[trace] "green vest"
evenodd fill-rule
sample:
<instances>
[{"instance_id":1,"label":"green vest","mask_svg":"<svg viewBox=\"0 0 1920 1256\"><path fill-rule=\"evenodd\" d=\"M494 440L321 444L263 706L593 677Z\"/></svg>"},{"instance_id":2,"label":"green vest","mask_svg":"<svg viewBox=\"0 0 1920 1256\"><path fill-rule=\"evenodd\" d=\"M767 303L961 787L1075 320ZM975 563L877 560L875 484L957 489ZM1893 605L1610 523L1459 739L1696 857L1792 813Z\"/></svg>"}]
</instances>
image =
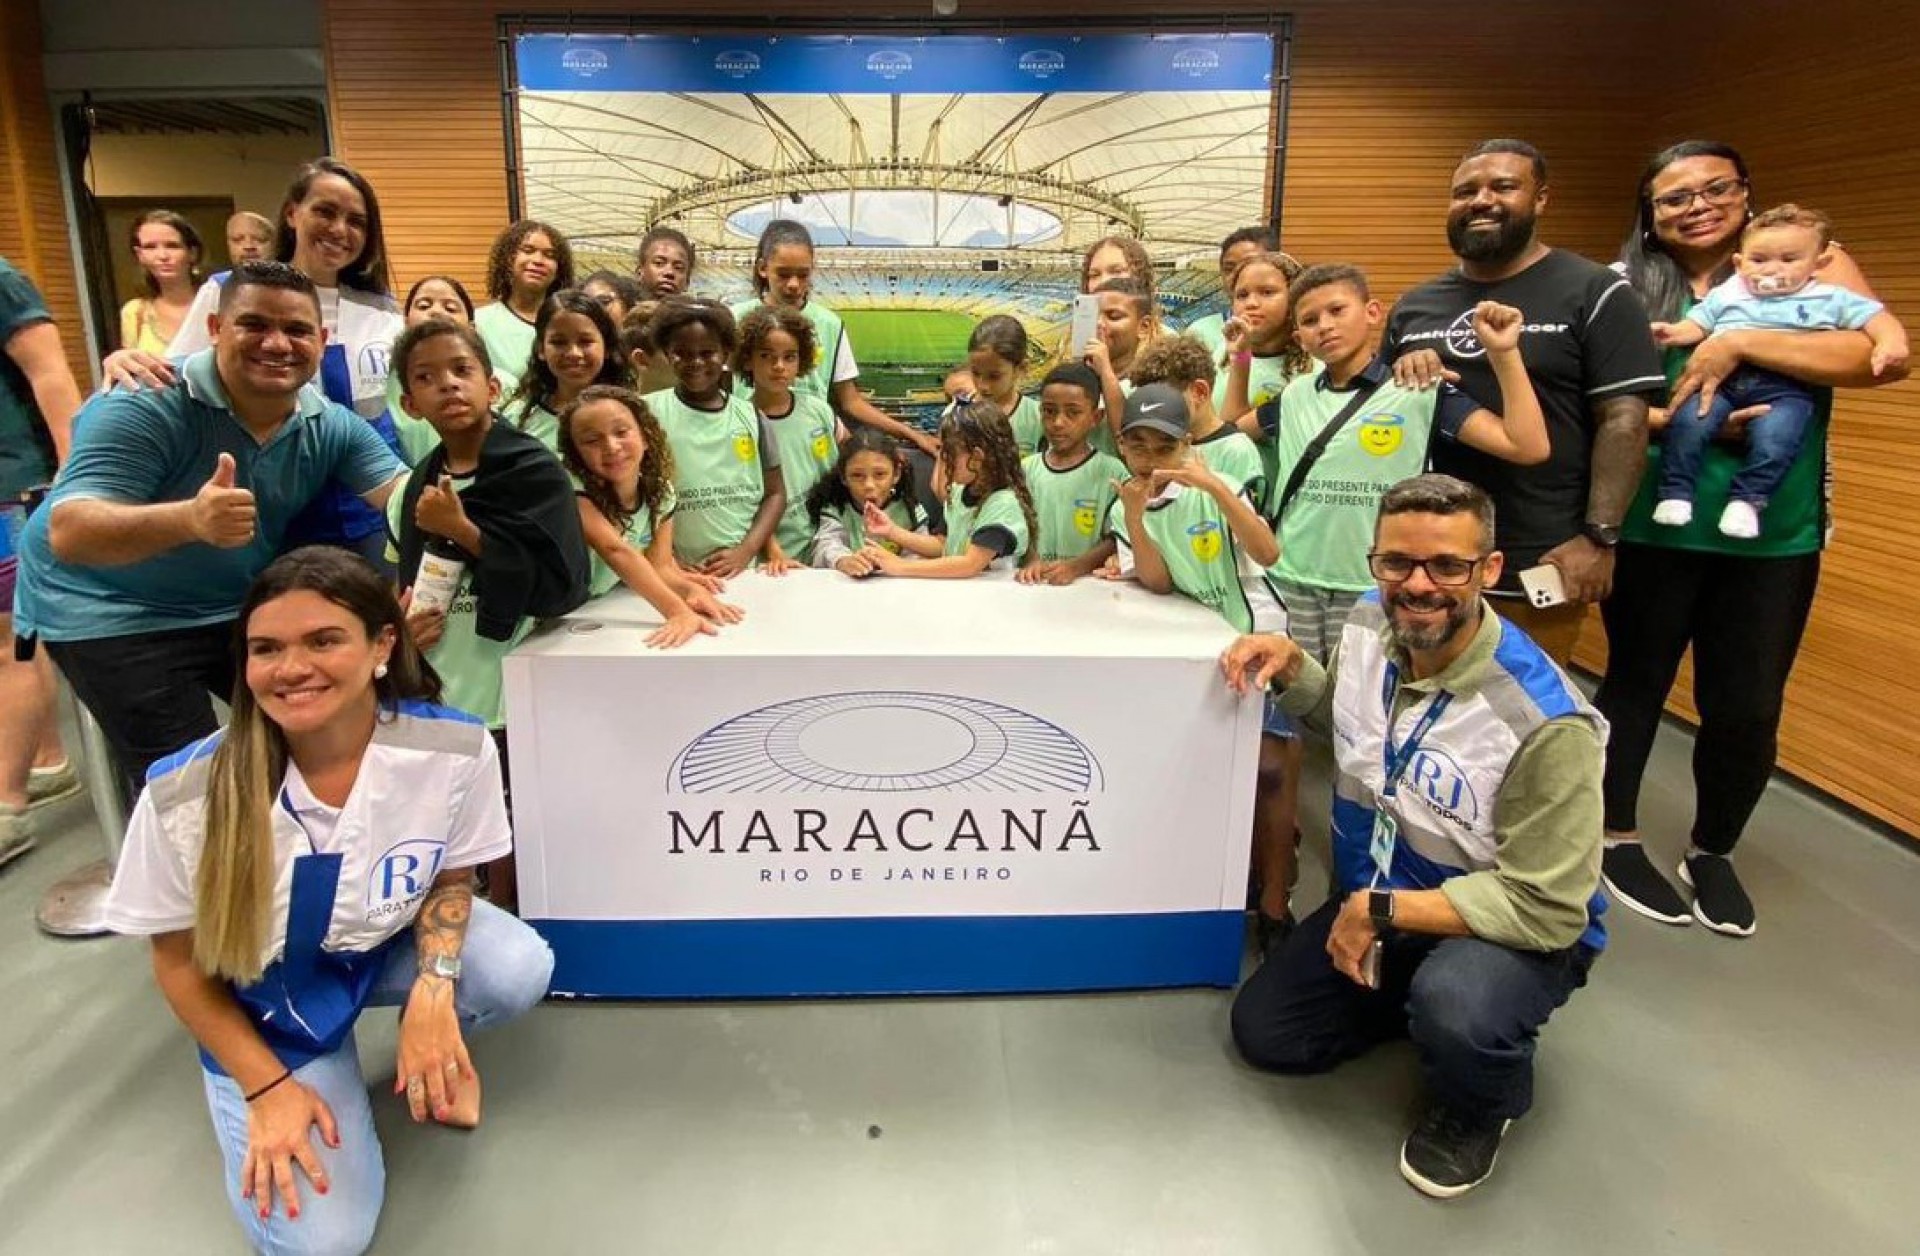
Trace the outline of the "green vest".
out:
<instances>
[{"instance_id":1,"label":"green vest","mask_svg":"<svg viewBox=\"0 0 1920 1256\"><path fill-rule=\"evenodd\" d=\"M841 342L845 335L842 321L836 313L815 300L809 300L801 311L813 325L816 344L816 361L812 370L796 379L793 386L795 392L831 401L833 382L832 375ZM760 298L735 303L730 308L736 319L742 321L764 303Z\"/></svg>"},{"instance_id":2,"label":"green vest","mask_svg":"<svg viewBox=\"0 0 1920 1256\"><path fill-rule=\"evenodd\" d=\"M679 560L693 566L718 550L737 546L744 540L766 491L758 441L758 418L747 396L729 394L721 411L696 410L681 400L673 388L646 395L644 400L667 434L675 462L673 483L676 499L674 550Z\"/></svg>"},{"instance_id":3,"label":"green vest","mask_svg":"<svg viewBox=\"0 0 1920 1256\"><path fill-rule=\"evenodd\" d=\"M945 509L946 533L943 552L947 557L965 554L976 531L995 526L1005 528L1015 539L1011 554L990 564L990 569L1019 564L1028 550L1031 538L1025 516L1016 493L1008 487L991 493L975 506L966 504L964 490L955 485L949 491Z\"/></svg>"},{"instance_id":4,"label":"green vest","mask_svg":"<svg viewBox=\"0 0 1920 1256\"><path fill-rule=\"evenodd\" d=\"M1082 558L1100 539L1101 527L1116 496L1113 481L1129 478L1126 466L1117 459L1093 450L1081 463L1067 470L1057 470L1048 465L1045 454L1037 453L1024 459L1022 467L1034 505L1038 530L1032 556L1035 561L1058 561Z\"/></svg>"},{"instance_id":5,"label":"green vest","mask_svg":"<svg viewBox=\"0 0 1920 1256\"><path fill-rule=\"evenodd\" d=\"M1181 333L1194 339L1206 347L1217 365L1225 346L1223 331L1225 319L1222 313L1213 313L1201 317L1188 324Z\"/></svg>"},{"instance_id":6,"label":"green vest","mask_svg":"<svg viewBox=\"0 0 1920 1256\"><path fill-rule=\"evenodd\" d=\"M1267 356L1255 356L1249 367L1248 398L1250 405L1256 408L1279 397L1293 377L1288 370L1288 358L1283 354ZM1282 484L1278 477L1277 452L1275 441L1258 442L1267 491L1255 500L1264 513L1270 514ZM1227 383L1227 369L1223 367L1216 379L1213 395L1216 410L1224 411ZM1312 371L1317 372L1320 367L1315 363Z\"/></svg>"},{"instance_id":7,"label":"green vest","mask_svg":"<svg viewBox=\"0 0 1920 1256\"><path fill-rule=\"evenodd\" d=\"M836 419L829 405L820 398L793 392L791 409L785 417L762 416L773 432L778 445L786 498L785 508L776 529L776 539L785 553L796 561L804 561L810 550L814 532L805 505L809 490L823 478L833 473L839 453L835 435Z\"/></svg>"},{"instance_id":8,"label":"green vest","mask_svg":"<svg viewBox=\"0 0 1920 1256\"><path fill-rule=\"evenodd\" d=\"M1047 446L1041 421L1039 401L1034 395L1022 395L1008 418L1020 457L1024 459Z\"/></svg>"},{"instance_id":9,"label":"green vest","mask_svg":"<svg viewBox=\"0 0 1920 1256\"><path fill-rule=\"evenodd\" d=\"M473 326L487 348L489 359L494 367L516 375L524 373L529 368L534 346L534 325L522 319L504 302L496 302L479 308L474 317Z\"/></svg>"},{"instance_id":10,"label":"green vest","mask_svg":"<svg viewBox=\"0 0 1920 1256\"><path fill-rule=\"evenodd\" d=\"M1235 536L1218 504L1205 492L1184 488L1144 511L1143 524L1149 539L1163 559L1177 591L1219 612L1234 629L1243 633L1254 631L1254 611L1241 577L1257 578L1243 558ZM1109 530L1123 544L1131 547L1123 505L1116 500L1111 508Z\"/></svg>"},{"instance_id":11,"label":"green vest","mask_svg":"<svg viewBox=\"0 0 1920 1256\"><path fill-rule=\"evenodd\" d=\"M852 506L829 508L824 513L838 521L847 534L849 548L856 552L868 543L863 510ZM924 514L904 501L894 500L887 505L885 512L895 525L911 532L923 532L927 523ZM886 542L874 542L894 553L901 552L899 546Z\"/></svg>"},{"instance_id":12,"label":"green vest","mask_svg":"<svg viewBox=\"0 0 1920 1256\"><path fill-rule=\"evenodd\" d=\"M503 663L508 653L531 633L537 622L531 617L522 617L508 641L496 642L477 634L477 599L472 588L475 564L469 563L447 613L441 638L424 655L443 681L442 703L483 720L490 729L505 727ZM402 517L408 476L396 480L387 504L390 561L399 559L398 546L391 540L416 525ZM455 493L462 493L473 481L473 475L452 477Z\"/></svg>"},{"instance_id":13,"label":"green vest","mask_svg":"<svg viewBox=\"0 0 1920 1256\"><path fill-rule=\"evenodd\" d=\"M560 426L557 414L544 406L524 400L502 409L501 414L508 422L540 440L551 451L559 457L559 444Z\"/></svg>"},{"instance_id":14,"label":"green vest","mask_svg":"<svg viewBox=\"0 0 1920 1256\"><path fill-rule=\"evenodd\" d=\"M1718 522L1727 502L1730 483L1744 461L1746 445L1711 441L1705 450L1695 488L1693 522L1681 527L1653 524L1651 516L1655 505L1662 450L1658 439L1648 443L1646 470L1622 528L1623 540L1659 547L1732 556L1789 557L1816 553L1824 548L1830 523L1830 478L1827 447L1833 400L1831 388L1814 388L1815 409L1800 448L1783 481L1760 515L1760 536L1752 539L1731 538L1718 531ZM1665 353L1668 382L1677 380L1692 350L1674 347Z\"/></svg>"},{"instance_id":15,"label":"green vest","mask_svg":"<svg viewBox=\"0 0 1920 1256\"><path fill-rule=\"evenodd\" d=\"M1426 462L1438 390L1405 389L1390 380L1380 385L1328 445L1277 526L1282 555L1271 574L1288 583L1347 592L1364 592L1376 587L1367 565L1380 498L1391 485L1421 472ZM1277 451L1282 485L1323 426L1353 401L1353 391L1320 387L1317 375L1295 379L1283 393L1278 430L1268 444Z\"/></svg>"},{"instance_id":16,"label":"green vest","mask_svg":"<svg viewBox=\"0 0 1920 1256\"><path fill-rule=\"evenodd\" d=\"M628 546L644 556L654 541L655 524L652 510L641 504L621 535ZM597 551L591 551L590 598L597 598L611 591L622 583L621 578ZM659 515L662 521L673 518L674 510L673 489L669 485Z\"/></svg>"},{"instance_id":17,"label":"green vest","mask_svg":"<svg viewBox=\"0 0 1920 1256\"><path fill-rule=\"evenodd\" d=\"M1233 425L1224 425L1209 437L1193 442L1192 448L1214 473L1238 491L1244 491L1257 504L1267 500L1266 486L1268 475L1261 445Z\"/></svg>"}]
</instances>

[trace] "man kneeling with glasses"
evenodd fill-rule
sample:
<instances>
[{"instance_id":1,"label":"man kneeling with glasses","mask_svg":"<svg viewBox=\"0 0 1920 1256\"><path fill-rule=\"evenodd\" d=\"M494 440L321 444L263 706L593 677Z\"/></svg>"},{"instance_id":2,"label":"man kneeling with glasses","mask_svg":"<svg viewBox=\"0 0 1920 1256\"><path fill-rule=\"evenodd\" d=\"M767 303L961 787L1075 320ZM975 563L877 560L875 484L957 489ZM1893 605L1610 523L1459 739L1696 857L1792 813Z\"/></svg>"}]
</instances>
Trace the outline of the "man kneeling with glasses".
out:
<instances>
[{"instance_id":1,"label":"man kneeling with glasses","mask_svg":"<svg viewBox=\"0 0 1920 1256\"><path fill-rule=\"evenodd\" d=\"M1480 594L1500 578L1492 502L1478 487L1431 473L1402 481L1383 495L1368 564L1379 588L1358 603L1324 669L1284 636L1241 636L1221 657L1227 684L1238 693L1273 687L1283 708L1332 740L1337 765L1331 839L1336 891L1244 984L1231 1010L1233 1037L1245 1060L1259 1068L1288 1073L1323 1072L1403 1033L1414 1039L1428 1085L1428 1107L1401 1148L1400 1171L1418 1190L1440 1199L1461 1195L1488 1177L1507 1126L1532 1106L1534 1042L1542 1023L1581 986L1607 935L1600 921L1601 777L1606 723L1539 646L1489 609Z\"/></svg>"}]
</instances>

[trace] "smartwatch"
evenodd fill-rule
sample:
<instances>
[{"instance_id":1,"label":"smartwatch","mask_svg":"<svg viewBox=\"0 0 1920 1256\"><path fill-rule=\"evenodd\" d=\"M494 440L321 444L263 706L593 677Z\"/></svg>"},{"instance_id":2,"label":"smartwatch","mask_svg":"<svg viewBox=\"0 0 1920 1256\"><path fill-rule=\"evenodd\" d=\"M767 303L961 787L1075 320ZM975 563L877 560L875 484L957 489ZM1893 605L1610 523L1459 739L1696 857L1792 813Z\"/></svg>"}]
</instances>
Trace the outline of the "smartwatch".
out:
<instances>
[{"instance_id":1,"label":"smartwatch","mask_svg":"<svg viewBox=\"0 0 1920 1256\"><path fill-rule=\"evenodd\" d=\"M1394 896L1392 891L1387 889L1374 888L1369 890L1368 909L1369 916L1378 931L1392 928L1394 916Z\"/></svg>"},{"instance_id":2,"label":"smartwatch","mask_svg":"<svg viewBox=\"0 0 1920 1256\"><path fill-rule=\"evenodd\" d=\"M1581 528L1581 535L1599 547L1610 550L1618 545L1621 535L1621 527L1616 524L1604 524L1586 521Z\"/></svg>"},{"instance_id":3,"label":"smartwatch","mask_svg":"<svg viewBox=\"0 0 1920 1256\"><path fill-rule=\"evenodd\" d=\"M436 954L420 965L420 974L456 981L460 978L462 971L462 962L460 958L440 954Z\"/></svg>"}]
</instances>

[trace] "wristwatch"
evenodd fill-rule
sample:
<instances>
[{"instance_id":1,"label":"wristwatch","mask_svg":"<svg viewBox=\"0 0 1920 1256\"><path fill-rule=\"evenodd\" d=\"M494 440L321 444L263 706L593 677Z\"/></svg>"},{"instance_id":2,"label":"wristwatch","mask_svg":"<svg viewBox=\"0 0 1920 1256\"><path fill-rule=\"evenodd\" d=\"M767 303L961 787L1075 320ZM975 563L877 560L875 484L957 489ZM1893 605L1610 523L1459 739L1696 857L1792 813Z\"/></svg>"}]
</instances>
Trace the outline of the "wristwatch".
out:
<instances>
[{"instance_id":1,"label":"wristwatch","mask_svg":"<svg viewBox=\"0 0 1920 1256\"><path fill-rule=\"evenodd\" d=\"M1621 528L1618 524L1604 524L1588 521L1581 527L1581 535L1599 547L1612 550L1620 542Z\"/></svg>"},{"instance_id":2,"label":"wristwatch","mask_svg":"<svg viewBox=\"0 0 1920 1256\"><path fill-rule=\"evenodd\" d=\"M429 960L423 961L420 966L420 974L443 978L450 981L458 981L462 972L462 959L437 953Z\"/></svg>"},{"instance_id":3,"label":"wristwatch","mask_svg":"<svg viewBox=\"0 0 1920 1256\"><path fill-rule=\"evenodd\" d=\"M1369 917L1378 930L1385 930L1392 927L1394 916L1394 896L1392 890L1375 888L1369 891L1368 910Z\"/></svg>"}]
</instances>

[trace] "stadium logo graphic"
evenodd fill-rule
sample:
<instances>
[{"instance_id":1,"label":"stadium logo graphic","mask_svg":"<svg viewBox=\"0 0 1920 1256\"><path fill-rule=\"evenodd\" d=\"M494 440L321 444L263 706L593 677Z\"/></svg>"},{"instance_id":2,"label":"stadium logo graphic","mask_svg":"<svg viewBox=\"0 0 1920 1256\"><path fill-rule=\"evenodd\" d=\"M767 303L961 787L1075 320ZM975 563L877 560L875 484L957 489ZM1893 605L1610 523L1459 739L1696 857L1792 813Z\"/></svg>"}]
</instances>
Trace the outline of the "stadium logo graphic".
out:
<instances>
[{"instance_id":1,"label":"stadium logo graphic","mask_svg":"<svg viewBox=\"0 0 1920 1256\"><path fill-rule=\"evenodd\" d=\"M722 51L715 59L714 66L717 71L735 79L742 79L759 72L762 67L761 58L754 52L743 50Z\"/></svg>"},{"instance_id":2,"label":"stadium logo graphic","mask_svg":"<svg viewBox=\"0 0 1920 1256\"><path fill-rule=\"evenodd\" d=\"M697 736L669 766L667 793L704 798L668 806L663 821L668 855L872 855L935 853L950 855L1100 853L1096 794L1105 790L1101 766L1081 739L1039 716L988 700L930 692L874 691L825 694L785 701L741 714ZM827 880L863 880L865 866L835 860ZM914 880L916 875L881 865L872 880ZM1009 865L990 873L971 868L959 879L1007 879ZM768 795L822 795L775 806ZM808 880L806 868L796 867L782 879Z\"/></svg>"},{"instance_id":3,"label":"stadium logo graphic","mask_svg":"<svg viewBox=\"0 0 1920 1256\"><path fill-rule=\"evenodd\" d=\"M1170 63L1173 70L1195 78L1203 78L1217 71L1221 65L1221 59L1218 53L1209 49L1188 49L1175 55Z\"/></svg>"},{"instance_id":4,"label":"stadium logo graphic","mask_svg":"<svg viewBox=\"0 0 1920 1256\"><path fill-rule=\"evenodd\" d=\"M605 52L592 48L574 48L564 53L561 59L562 68L582 78L591 78L608 69L610 65L610 60Z\"/></svg>"},{"instance_id":5,"label":"stadium logo graphic","mask_svg":"<svg viewBox=\"0 0 1920 1256\"><path fill-rule=\"evenodd\" d=\"M1044 80L1053 76L1065 68L1066 60L1063 54L1054 50L1034 50L1021 55L1017 63L1017 68L1035 78Z\"/></svg>"},{"instance_id":6,"label":"stadium logo graphic","mask_svg":"<svg viewBox=\"0 0 1920 1256\"><path fill-rule=\"evenodd\" d=\"M1082 740L1039 716L983 699L925 692L880 691L826 694L780 702L739 715L699 735L680 752L669 770L669 791L690 794L863 792L868 793L1090 793L1105 788L1100 764Z\"/></svg>"},{"instance_id":7,"label":"stadium logo graphic","mask_svg":"<svg viewBox=\"0 0 1920 1256\"><path fill-rule=\"evenodd\" d=\"M896 50L882 50L872 53L866 60L866 69L886 80L891 81L913 70L913 61L911 55L905 52Z\"/></svg>"}]
</instances>

